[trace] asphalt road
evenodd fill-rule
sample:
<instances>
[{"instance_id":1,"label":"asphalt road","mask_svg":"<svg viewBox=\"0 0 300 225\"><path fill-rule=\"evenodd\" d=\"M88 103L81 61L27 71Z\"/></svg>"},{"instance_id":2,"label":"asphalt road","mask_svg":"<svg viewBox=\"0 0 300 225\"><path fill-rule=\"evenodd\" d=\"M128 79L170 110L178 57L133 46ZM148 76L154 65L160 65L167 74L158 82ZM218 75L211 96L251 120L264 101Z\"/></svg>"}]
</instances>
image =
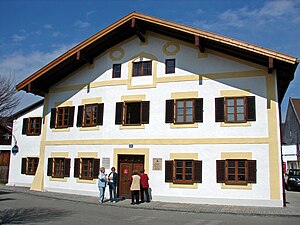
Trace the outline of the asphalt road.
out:
<instances>
[{"instance_id":1,"label":"asphalt road","mask_svg":"<svg viewBox=\"0 0 300 225\"><path fill-rule=\"evenodd\" d=\"M217 214L205 214L187 213L152 210L138 209L135 205L133 209L129 208L110 207L107 202L105 205L98 205L80 202L76 202L64 200L59 200L46 197L23 193L4 191L0 191L0 224L73 224L71 225L88 224L115 225L178 225L238 225L242 224L265 225L271 224L274 225L299 224L299 217L276 217L254 216L244 216ZM295 193L298 197L300 193ZM295 201L294 197L291 201Z\"/></svg>"}]
</instances>

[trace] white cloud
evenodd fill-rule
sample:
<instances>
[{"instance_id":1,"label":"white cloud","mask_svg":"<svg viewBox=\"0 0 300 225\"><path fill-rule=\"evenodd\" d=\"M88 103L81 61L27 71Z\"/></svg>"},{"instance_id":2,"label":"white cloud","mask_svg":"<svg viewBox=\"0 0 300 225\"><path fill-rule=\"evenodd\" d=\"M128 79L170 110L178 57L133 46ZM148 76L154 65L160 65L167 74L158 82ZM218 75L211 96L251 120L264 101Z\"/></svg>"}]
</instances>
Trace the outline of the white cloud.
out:
<instances>
[{"instance_id":1,"label":"white cloud","mask_svg":"<svg viewBox=\"0 0 300 225\"><path fill-rule=\"evenodd\" d=\"M28 37L26 35L22 35L14 34L12 38L13 42L19 42L24 40Z\"/></svg>"},{"instance_id":2,"label":"white cloud","mask_svg":"<svg viewBox=\"0 0 300 225\"><path fill-rule=\"evenodd\" d=\"M75 22L74 25L76 27L81 28L85 28L90 26L90 23L86 21L83 21L79 20Z\"/></svg>"},{"instance_id":3,"label":"white cloud","mask_svg":"<svg viewBox=\"0 0 300 225\"><path fill-rule=\"evenodd\" d=\"M53 29L53 25L50 24L46 24L42 27L45 29Z\"/></svg>"}]
</instances>

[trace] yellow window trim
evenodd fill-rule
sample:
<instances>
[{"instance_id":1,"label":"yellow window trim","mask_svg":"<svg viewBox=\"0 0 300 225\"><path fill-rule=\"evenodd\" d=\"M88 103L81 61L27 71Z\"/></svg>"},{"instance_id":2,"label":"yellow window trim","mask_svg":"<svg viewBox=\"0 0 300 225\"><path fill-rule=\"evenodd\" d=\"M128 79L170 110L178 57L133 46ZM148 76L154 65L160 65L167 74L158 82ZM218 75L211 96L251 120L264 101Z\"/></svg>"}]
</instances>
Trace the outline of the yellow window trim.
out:
<instances>
[{"instance_id":1,"label":"yellow window trim","mask_svg":"<svg viewBox=\"0 0 300 225\"><path fill-rule=\"evenodd\" d=\"M52 130L51 128L52 132L70 132L70 128L52 128Z\"/></svg>"},{"instance_id":2,"label":"yellow window trim","mask_svg":"<svg viewBox=\"0 0 300 225\"><path fill-rule=\"evenodd\" d=\"M198 183L188 184L179 184L169 183L169 188L176 188L191 189L198 189Z\"/></svg>"},{"instance_id":3,"label":"yellow window trim","mask_svg":"<svg viewBox=\"0 0 300 225\"><path fill-rule=\"evenodd\" d=\"M51 157L54 158L68 158L69 154L68 152L51 152Z\"/></svg>"},{"instance_id":4,"label":"yellow window trim","mask_svg":"<svg viewBox=\"0 0 300 225\"><path fill-rule=\"evenodd\" d=\"M57 178L49 177L49 181L62 182L67 182L67 178L66 177L62 178Z\"/></svg>"},{"instance_id":5,"label":"yellow window trim","mask_svg":"<svg viewBox=\"0 0 300 225\"><path fill-rule=\"evenodd\" d=\"M249 183L246 185L228 185L224 183L221 184L221 189L232 189L247 190L252 190L252 185L253 184Z\"/></svg>"},{"instance_id":6,"label":"yellow window trim","mask_svg":"<svg viewBox=\"0 0 300 225\"><path fill-rule=\"evenodd\" d=\"M78 130L83 131L91 131L100 130L100 126L98 124L97 126L89 127L80 127L80 129Z\"/></svg>"},{"instance_id":7,"label":"yellow window trim","mask_svg":"<svg viewBox=\"0 0 300 225\"><path fill-rule=\"evenodd\" d=\"M172 129L185 128L198 128L198 123L188 124L172 124L174 123L170 124L170 128Z\"/></svg>"},{"instance_id":8,"label":"yellow window trim","mask_svg":"<svg viewBox=\"0 0 300 225\"><path fill-rule=\"evenodd\" d=\"M120 130L124 130L139 129L145 129L145 125L143 124L139 125L132 125L134 126L128 125L120 125L119 128Z\"/></svg>"},{"instance_id":9,"label":"yellow window trim","mask_svg":"<svg viewBox=\"0 0 300 225\"><path fill-rule=\"evenodd\" d=\"M251 126L251 122L241 123L229 123L221 122L220 125L220 127L247 127Z\"/></svg>"}]
</instances>

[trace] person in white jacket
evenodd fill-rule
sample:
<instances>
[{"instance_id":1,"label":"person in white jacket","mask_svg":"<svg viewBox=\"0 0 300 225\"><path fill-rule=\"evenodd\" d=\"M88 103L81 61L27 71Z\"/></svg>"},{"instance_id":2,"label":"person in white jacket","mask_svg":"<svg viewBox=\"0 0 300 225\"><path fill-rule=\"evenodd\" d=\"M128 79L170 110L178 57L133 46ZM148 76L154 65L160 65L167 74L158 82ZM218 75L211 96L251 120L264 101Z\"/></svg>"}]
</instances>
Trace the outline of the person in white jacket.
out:
<instances>
[{"instance_id":1,"label":"person in white jacket","mask_svg":"<svg viewBox=\"0 0 300 225\"><path fill-rule=\"evenodd\" d=\"M100 193L99 202L102 203L103 203L104 199L104 195L107 182L107 178L105 173L105 169L106 168L102 167L101 166L100 171L98 178L98 186Z\"/></svg>"}]
</instances>

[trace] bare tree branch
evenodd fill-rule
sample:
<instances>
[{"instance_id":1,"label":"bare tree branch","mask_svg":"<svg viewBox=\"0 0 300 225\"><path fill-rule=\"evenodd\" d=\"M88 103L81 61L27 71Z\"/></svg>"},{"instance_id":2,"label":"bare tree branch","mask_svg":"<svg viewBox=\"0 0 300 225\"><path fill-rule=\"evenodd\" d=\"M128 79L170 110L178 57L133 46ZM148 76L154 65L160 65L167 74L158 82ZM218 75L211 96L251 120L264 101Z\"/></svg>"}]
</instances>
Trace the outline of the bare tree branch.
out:
<instances>
[{"instance_id":1,"label":"bare tree branch","mask_svg":"<svg viewBox=\"0 0 300 225\"><path fill-rule=\"evenodd\" d=\"M1 75L0 76L0 122L2 123L4 119L12 115L12 114L14 110L19 104L21 99L19 95L17 93L14 82L13 83L13 78Z\"/></svg>"}]
</instances>

